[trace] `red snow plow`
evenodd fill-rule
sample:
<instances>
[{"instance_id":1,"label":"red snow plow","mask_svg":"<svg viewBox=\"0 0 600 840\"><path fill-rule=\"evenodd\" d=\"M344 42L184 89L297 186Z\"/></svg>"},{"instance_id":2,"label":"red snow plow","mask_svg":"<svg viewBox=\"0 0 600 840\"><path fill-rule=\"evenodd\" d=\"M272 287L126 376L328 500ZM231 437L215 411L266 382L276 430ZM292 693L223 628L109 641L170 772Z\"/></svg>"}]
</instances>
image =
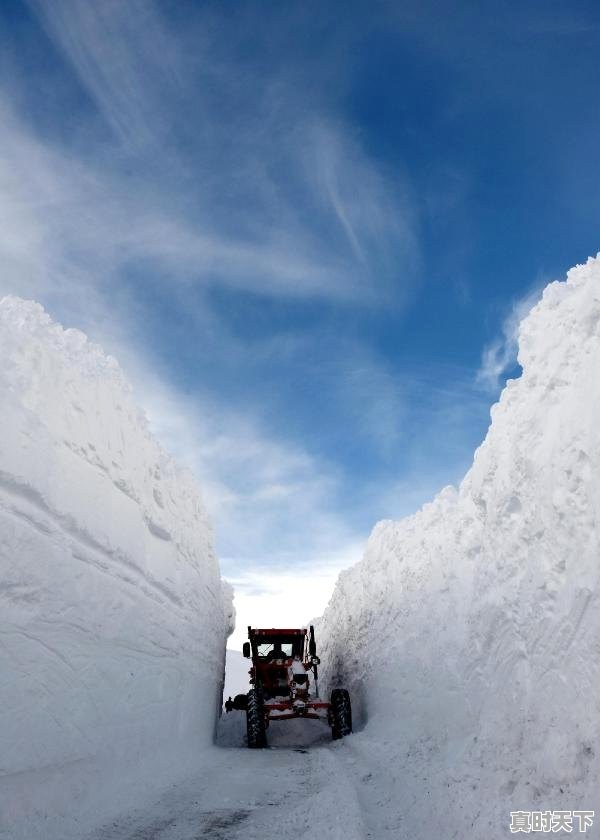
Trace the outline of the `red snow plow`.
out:
<instances>
[{"instance_id":1,"label":"red snow plow","mask_svg":"<svg viewBox=\"0 0 600 840\"><path fill-rule=\"evenodd\" d=\"M352 720L350 699L347 690L338 687L332 691L330 701L320 700L318 685L318 666L321 662L317 656L314 629L312 625L309 629L248 629L249 641L243 644L243 655L253 661L249 672L251 687L247 695L237 695L233 707L246 710L248 748L266 747L266 730L271 722L295 718L323 719L331 726L333 739L339 739L352 732Z\"/></svg>"}]
</instances>

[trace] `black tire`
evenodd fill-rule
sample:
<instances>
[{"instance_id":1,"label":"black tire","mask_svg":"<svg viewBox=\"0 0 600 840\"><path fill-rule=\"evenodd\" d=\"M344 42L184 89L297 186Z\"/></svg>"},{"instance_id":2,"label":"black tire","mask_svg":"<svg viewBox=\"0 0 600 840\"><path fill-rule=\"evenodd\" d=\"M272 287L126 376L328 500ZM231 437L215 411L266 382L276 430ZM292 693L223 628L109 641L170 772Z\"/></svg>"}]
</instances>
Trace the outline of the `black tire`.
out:
<instances>
[{"instance_id":1,"label":"black tire","mask_svg":"<svg viewBox=\"0 0 600 840\"><path fill-rule=\"evenodd\" d=\"M334 741L352 733L352 719L351 704L349 694L347 690L338 688L333 690L331 696L331 705L330 709L332 732L332 737Z\"/></svg>"},{"instance_id":2,"label":"black tire","mask_svg":"<svg viewBox=\"0 0 600 840\"><path fill-rule=\"evenodd\" d=\"M234 697L233 702L233 709L240 711L245 711L247 707L247 694L239 694Z\"/></svg>"},{"instance_id":3,"label":"black tire","mask_svg":"<svg viewBox=\"0 0 600 840\"><path fill-rule=\"evenodd\" d=\"M266 746L265 724L264 709L261 693L256 689L252 689L248 692L247 699L246 713L247 729L247 744L249 748L262 748Z\"/></svg>"}]
</instances>

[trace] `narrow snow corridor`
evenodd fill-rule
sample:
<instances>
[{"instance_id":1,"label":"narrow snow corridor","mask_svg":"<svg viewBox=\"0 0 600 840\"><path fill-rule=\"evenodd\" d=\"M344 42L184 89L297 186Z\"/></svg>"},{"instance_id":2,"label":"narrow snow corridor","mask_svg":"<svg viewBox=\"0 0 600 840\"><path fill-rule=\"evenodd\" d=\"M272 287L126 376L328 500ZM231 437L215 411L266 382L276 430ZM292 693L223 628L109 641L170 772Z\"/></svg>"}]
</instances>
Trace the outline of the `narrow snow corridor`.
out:
<instances>
[{"instance_id":1,"label":"narrow snow corridor","mask_svg":"<svg viewBox=\"0 0 600 840\"><path fill-rule=\"evenodd\" d=\"M403 786L398 775L380 761L362 732L332 743L330 727L317 721L299 720L268 727L269 749L249 750L244 746L245 716L241 711L223 715L218 727L217 744L206 758L205 770L174 787L146 807L127 814L89 835L85 840L256 840L274 837L286 840L307 834L331 840L397 840L403 827L407 802L402 797Z\"/></svg>"},{"instance_id":2,"label":"narrow snow corridor","mask_svg":"<svg viewBox=\"0 0 600 840\"><path fill-rule=\"evenodd\" d=\"M5 840L237 840L287 840L304 834L334 840L495 838L510 831L511 813L594 813L600 775L598 683L600 483L600 258L570 271L567 283L552 283L520 328L521 378L510 382L493 410L491 427L459 489L448 487L413 516L376 525L361 562L340 575L328 608L315 624L319 657L307 636L310 662L319 666L320 697L331 701L331 731L324 721L274 719L267 729L268 750L245 748L245 713L231 711L214 724L225 676L225 697L247 690L249 659L225 648L234 620L231 587L221 579L211 529L197 485L154 441L117 365L80 334L54 325L39 306L8 297L0 305L0 391L0 426L0 551L3 618L0 684L4 724L0 736L0 839ZM271 638L271 658L256 653L254 680L273 692L289 685L309 698L309 680L282 661L296 660L297 640ZM336 727L334 699L347 690L351 698L354 734L332 743ZM260 704L252 694L250 733L257 747L264 742ZM300 633L263 629L251 637Z\"/></svg>"}]
</instances>

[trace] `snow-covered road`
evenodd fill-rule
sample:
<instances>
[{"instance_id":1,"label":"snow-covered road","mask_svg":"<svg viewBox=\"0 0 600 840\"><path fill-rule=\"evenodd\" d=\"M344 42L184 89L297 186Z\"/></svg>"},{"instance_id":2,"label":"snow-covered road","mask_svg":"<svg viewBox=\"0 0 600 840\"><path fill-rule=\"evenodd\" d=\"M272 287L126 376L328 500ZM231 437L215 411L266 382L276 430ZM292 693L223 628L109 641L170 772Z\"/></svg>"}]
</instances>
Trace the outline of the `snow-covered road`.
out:
<instances>
[{"instance_id":1,"label":"snow-covered road","mask_svg":"<svg viewBox=\"0 0 600 840\"><path fill-rule=\"evenodd\" d=\"M270 733L272 745L269 749L252 751L244 747L214 746L203 773L167 791L161 798L142 810L128 814L91 835L88 840L205 840L263 840L268 837L286 840L300 836L316 836L323 840L360 840L398 836L397 824L383 825L379 818L379 804L386 793L373 783L376 777L358 758L350 738L343 742L330 743L328 728L309 724L308 734L304 739L298 731ZM296 746L282 745L296 741Z\"/></svg>"}]
</instances>

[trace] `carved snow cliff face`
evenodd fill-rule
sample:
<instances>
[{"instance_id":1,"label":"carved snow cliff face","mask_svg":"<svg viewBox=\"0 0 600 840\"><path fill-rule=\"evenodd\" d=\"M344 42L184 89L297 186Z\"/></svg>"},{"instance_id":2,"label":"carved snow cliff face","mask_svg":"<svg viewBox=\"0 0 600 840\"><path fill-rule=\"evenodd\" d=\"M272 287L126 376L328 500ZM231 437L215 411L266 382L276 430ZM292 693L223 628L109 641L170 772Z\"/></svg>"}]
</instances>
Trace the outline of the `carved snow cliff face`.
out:
<instances>
[{"instance_id":1,"label":"carved snow cliff face","mask_svg":"<svg viewBox=\"0 0 600 840\"><path fill-rule=\"evenodd\" d=\"M93 826L96 813L105 818L134 800L137 792L161 788L199 761L212 740L224 664L225 639L232 618L230 589L221 582L209 524L195 482L154 441L118 366L81 333L54 325L38 304L7 297L0 302L0 558L2 724L0 732L2 814L17 838L22 816L25 836L35 836L35 813L43 826L36 836L67 838Z\"/></svg>"},{"instance_id":2,"label":"carved snow cliff face","mask_svg":"<svg viewBox=\"0 0 600 840\"><path fill-rule=\"evenodd\" d=\"M376 525L361 563L342 574L320 627L324 682L346 684L367 728L354 739L358 749L365 738L381 739L384 758L403 792L398 805L401 826L413 837L497 836L508 827L509 810L593 808L600 775L596 752L600 715L598 695L600 620L598 577L600 563L600 259L593 259L569 272L567 282L552 283L521 326L519 359L523 376L508 383L492 413L491 427L458 491L448 487L413 517Z\"/></svg>"}]
</instances>

